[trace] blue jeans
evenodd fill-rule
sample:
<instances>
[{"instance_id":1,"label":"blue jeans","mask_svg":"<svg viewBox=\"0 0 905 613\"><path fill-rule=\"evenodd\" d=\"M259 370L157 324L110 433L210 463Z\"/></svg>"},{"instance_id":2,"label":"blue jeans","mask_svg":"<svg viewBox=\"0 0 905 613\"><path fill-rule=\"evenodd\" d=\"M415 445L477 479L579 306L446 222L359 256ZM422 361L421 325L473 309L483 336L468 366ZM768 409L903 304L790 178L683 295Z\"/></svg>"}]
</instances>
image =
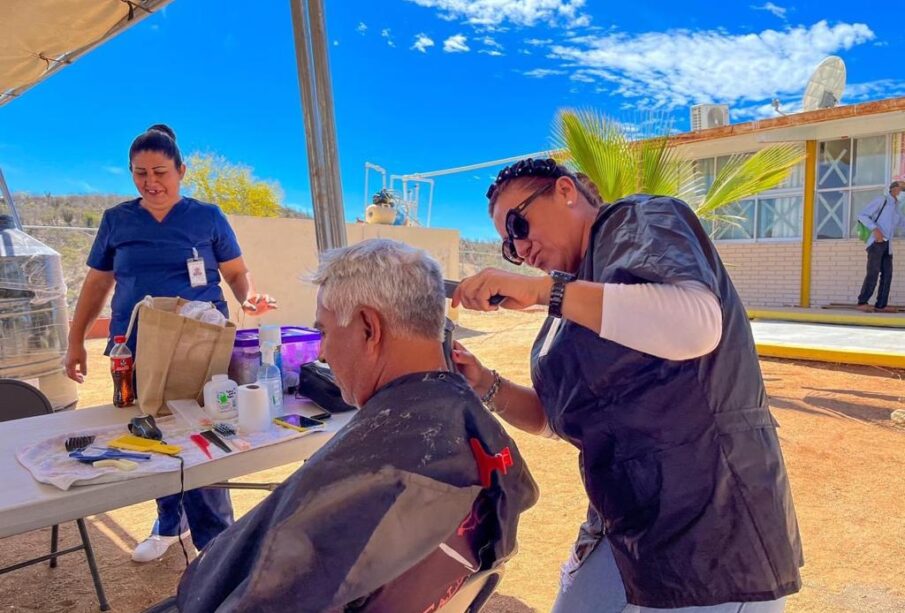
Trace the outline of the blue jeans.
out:
<instances>
[{"instance_id":1,"label":"blue jeans","mask_svg":"<svg viewBox=\"0 0 905 613\"><path fill-rule=\"evenodd\" d=\"M199 551L234 522L233 510L228 490L217 488L200 488L184 492L182 514L179 509L179 494L172 495L157 499L158 517L152 530L152 535L169 536L176 536L190 528L193 543Z\"/></svg>"},{"instance_id":2,"label":"blue jeans","mask_svg":"<svg viewBox=\"0 0 905 613\"><path fill-rule=\"evenodd\" d=\"M763 602L738 602L709 606L666 609L636 606L627 603L625 591L609 542L604 538L574 572L570 574L564 568L563 577L564 581L553 607L552 613L653 613L663 611L674 613L781 613L784 609L786 598Z\"/></svg>"}]
</instances>

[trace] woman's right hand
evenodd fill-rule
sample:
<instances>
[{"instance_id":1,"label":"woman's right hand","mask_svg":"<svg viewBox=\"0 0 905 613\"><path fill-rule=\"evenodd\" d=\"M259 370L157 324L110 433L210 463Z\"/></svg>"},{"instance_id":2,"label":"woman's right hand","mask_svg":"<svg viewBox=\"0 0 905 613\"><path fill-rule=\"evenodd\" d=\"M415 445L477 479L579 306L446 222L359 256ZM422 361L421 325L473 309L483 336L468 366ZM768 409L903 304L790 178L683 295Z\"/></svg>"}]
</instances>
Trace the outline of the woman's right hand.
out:
<instances>
[{"instance_id":1,"label":"woman's right hand","mask_svg":"<svg viewBox=\"0 0 905 613\"><path fill-rule=\"evenodd\" d=\"M491 370L483 366L479 360L457 341L453 344L452 358L458 369L473 390L480 396L486 394L493 382L493 376Z\"/></svg>"},{"instance_id":2,"label":"woman's right hand","mask_svg":"<svg viewBox=\"0 0 905 613\"><path fill-rule=\"evenodd\" d=\"M87 375L87 354L84 343L70 343L67 350L64 360L66 375L71 379L78 383L83 383L85 375Z\"/></svg>"}]
</instances>

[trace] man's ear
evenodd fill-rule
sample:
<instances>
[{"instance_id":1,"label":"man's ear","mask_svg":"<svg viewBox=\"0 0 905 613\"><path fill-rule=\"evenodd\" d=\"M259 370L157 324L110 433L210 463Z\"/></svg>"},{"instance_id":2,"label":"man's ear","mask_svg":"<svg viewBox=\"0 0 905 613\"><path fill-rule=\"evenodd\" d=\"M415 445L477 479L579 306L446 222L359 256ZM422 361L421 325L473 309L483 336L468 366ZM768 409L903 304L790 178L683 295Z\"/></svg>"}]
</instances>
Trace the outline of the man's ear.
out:
<instances>
[{"instance_id":1,"label":"man's ear","mask_svg":"<svg viewBox=\"0 0 905 613\"><path fill-rule=\"evenodd\" d=\"M366 306L361 308L359 315L364 335L365 344L370 348L375 348L382 342L383 332L383 322L379 314L375 309Z\"/></svg>"}]
</instances>

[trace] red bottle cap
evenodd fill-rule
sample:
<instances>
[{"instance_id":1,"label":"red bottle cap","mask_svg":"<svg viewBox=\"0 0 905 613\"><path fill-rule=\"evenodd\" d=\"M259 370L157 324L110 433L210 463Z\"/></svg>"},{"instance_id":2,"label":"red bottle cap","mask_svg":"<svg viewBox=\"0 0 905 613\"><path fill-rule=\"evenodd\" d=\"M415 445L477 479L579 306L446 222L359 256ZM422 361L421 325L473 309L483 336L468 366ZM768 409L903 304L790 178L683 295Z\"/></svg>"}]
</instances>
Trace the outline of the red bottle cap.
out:
<instances>
[{"instance_id":1,"label":"red bottle cap","mask_svg":"<svg viewBox=\"0 0 905 613\"><path fill-rule=\"evenodd\" d=\"M114 339L114 343L118 344L122 344L126 342L126 338L125 335L115 335L113 341Z\"/></svg>"}]
</instances>

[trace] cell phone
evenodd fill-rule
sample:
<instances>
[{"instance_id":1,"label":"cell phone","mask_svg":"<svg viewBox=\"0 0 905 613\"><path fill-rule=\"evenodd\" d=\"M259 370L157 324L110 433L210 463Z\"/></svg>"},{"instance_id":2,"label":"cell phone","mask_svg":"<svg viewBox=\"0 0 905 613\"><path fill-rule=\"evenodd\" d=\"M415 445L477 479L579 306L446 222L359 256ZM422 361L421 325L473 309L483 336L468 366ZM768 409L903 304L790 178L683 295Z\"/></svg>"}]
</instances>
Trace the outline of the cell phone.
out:
<instances>
[{"instance_id":1,"label":"cell phone","mask_svg":"<svg viewBox=\"0 0 905 613\"><path fill-rule=\"evenodd\" d=\"M288 414L273 419L274 423L281 426L303 432L314 429L321 429L325 426L323 422L297 414Z\"/></svg>"},{"instance_id":2,"label":"cell phone","mask_svg":"<svg viewBox=\"0 0 905 613\"><path fill-rule=\"evenodd\" d=\"M332 417L332 412L324 411L311 416L310 415L310 419L315 420L319 420L321 421L329 419Z\"/></svg>"}]
</instances>

